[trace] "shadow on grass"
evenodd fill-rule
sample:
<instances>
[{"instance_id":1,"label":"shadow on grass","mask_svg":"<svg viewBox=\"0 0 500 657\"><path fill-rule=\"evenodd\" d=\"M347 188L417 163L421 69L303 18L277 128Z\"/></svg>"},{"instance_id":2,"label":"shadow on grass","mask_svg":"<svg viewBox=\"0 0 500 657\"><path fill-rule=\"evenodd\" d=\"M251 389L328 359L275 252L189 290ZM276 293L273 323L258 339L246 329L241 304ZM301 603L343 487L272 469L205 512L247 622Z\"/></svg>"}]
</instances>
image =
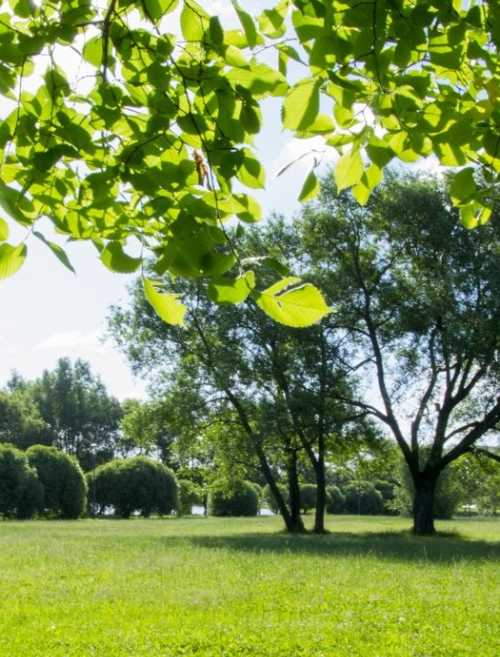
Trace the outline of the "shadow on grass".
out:
<instances>
[{"instance_id":1,"label":"shadow on grass","mask_svg":"<svg viewBox=\"0 0 500 657\"><path fill-rule=\"evenodd\" d=\"M426 561L448 563L460 560L477 561L486 559L500 561L500 542L490 542L466 539L457 534L440 535L433 537L416 537L408 532L386 532L378 533L369 532L365 533L335 533L322 536L308 535L292 536L285 534L264 534L252 533L229 536L191 536L183 538L195 546L210 549L221 549L260 554L268 553L299 554L331 557L340 556L372 556L383 559L406 561ZM163 538L162 540L169 543L173 539Z\"/></svg>"}]
</instances>

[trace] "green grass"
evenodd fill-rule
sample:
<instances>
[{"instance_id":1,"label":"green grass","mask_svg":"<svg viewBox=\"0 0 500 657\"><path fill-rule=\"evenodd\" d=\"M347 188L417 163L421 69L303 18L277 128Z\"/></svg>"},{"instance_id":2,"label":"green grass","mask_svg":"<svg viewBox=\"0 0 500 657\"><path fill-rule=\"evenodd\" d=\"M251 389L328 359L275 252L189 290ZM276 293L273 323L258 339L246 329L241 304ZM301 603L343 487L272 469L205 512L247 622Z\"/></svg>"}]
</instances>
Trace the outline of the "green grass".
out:
<instances>
[{"instance_id":1,"label":"green grass","mask_svg":"<svg viewBox=\"0 0 500 657\"><path fill-rule=\"evenodd\" d=\"M74 522L0 522L0 657L176 657L180 656L227 657L498 657L500 653L500 521L463 520L437 524L446 537L417 539L406 533L407 519L335 517L330 523L335 532L325 537L280 535L278 518L247 519L89 520Z\"/></svg>"}]
</instances>

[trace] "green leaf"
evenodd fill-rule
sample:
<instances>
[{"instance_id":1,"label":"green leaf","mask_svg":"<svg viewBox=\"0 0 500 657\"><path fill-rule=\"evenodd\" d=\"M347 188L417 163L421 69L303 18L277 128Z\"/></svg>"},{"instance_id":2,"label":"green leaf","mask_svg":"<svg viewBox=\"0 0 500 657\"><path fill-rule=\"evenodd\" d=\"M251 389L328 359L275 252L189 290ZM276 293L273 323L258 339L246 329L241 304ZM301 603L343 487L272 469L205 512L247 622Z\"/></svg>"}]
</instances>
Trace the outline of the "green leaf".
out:
<instances>
[{"instance_id":1,"label":"green leaf","mask_svg":"<svg viewBox=\"0 0 500 657\"><path fill-rule=\"evenodd\" d=\"M250 150L244 149L243 151L244 157L243 161L238 171L237 177L243 184L250 188L255 188L259 189L265 187L265 171L260 162L255 158Z\"/></svg>"},{"instance_id":2,"label":"green leaf","mask_svg":"<svg viewBox=\"0 0 500 657\"><path fill-rule=\"evenodd\" d=\"M30 218L26 216L23 210L29 211L33 211L32 204L19 191L8 186L0 181L0 207L19 223L25 226L29 226L32 222Z\"/></svg>"},{"instance_id":3,"label":"green leaf","mask_svg":"<svg viewBox=\"0 0 500 657\"><path fill-rule=\"evenodd\" d=\"M252 197L242 194L235 194L234 197L242 207L242 209L237 211L236 215L239 219L248 223L254 223L260 221L262 218L262 209L259 203Z\"/></svg>"},{"instance_id":4,"label":"green leaf","mask_svg":"<svg viewBox=\"0 0 500 657\"><path fill-rule=\"evenodd\" d=\"M360 180L363 174L363 164L360 152L356 148L354 150L340 158L335 168L335 179L338 191L342 191L342 190L357 184Z\"/></svg>"},{"instance_id":5,"label":"green leaf","mask_svg":"<svg viewBox=\"0 0 500 657\"><path fill-rule=\"evenodd\" d=\"M477 202L474 201L464 206L460 207L460 218L462 225L469 230L473 229L488 222L491 216L492 212L491 208L489 208L482 206Z\"/></svg>"},{"instance_id":6,"label":"green leaf","mask_svg":"<svg viewBox=\"0 0 500 657\"><path fill-rule=\"evenodd\" d=\"M316 176L314 170L311 170L306 179L303 186L300 194L298 198L299 201L304 203L316 197L320 190L320 186Z\"/></svg>"},{"instance_id":7,"label":"green leaf","mask_svg":"<svg viewBox=\"0 0 500 657\"><path fill-rule=\"evenodd\" d=\"M21 244L16 247L14 247L9 244L2 244L0 247L0 279L5 279L13 275L21 268L25 261L27 253L27 248L25 244Z\"/></svg>"},{"instance_id":8,"label":"green leaf","mask_svg":"<svg viewBox=\"0 0 500 657\"><path fill-rule=\"evenodd\" d=\"M97 67L101 65L103 56L103 41L101 36L97 36L90 39L85 45L83 49L83 58L88 62L94 66Z\"/></svg>"},{"instance_id":9,"label":"green leaf","mask_svg":"<svg viewBox=\"0 0 500 657\"><path fill-rule=\"evenodd\" d=\"M468 167L455 174L450 186L450 195L455 205L461 204L470 199L474 194L476 190L476 187L474 179L474 170L472 167Z\"/></svg>"},{"instance_id":10,"label":"green leaf","mask_svg":"<svg viewBox=\"0 0 500 657\"><path fill-rule=\"evenodd\" d=\"M240 86L247 90L254 96L263 96L268 94L277 95L282 95L288 87L286 79L280 72L273 69L265 64L257 64L252 62L249 70L236 67L230 70L225 77L235 89Z\"/></svg>"},{"instance_id":11,"label":"green leaf","mask_svg":"<svg viewBox=\"0 0 500 657\"><path fill-rule=\"evenodd\" d=\"M193 0L184 1L184 5L180 19L182 33L186 41L197 42L202 42L204 38L205 33L209 28L210 24L209 17L202 7Z\"/></svg>"},{"instance_id":12,"label":"green leaf","mask_svg":"<svg viewBox=\"0 0 500 657\"><path fill-rule=\"evenodd\" d=\"M211 283L208 290L209 297L216 303L224 303L239 304L245 301L255 286L255 275L253 271L248 271L242 276L236 279L229 279Z\"/></svg>"},{"instance_id":13,"label":"green leaf","mask_svg":"<svg viewBox=\"0 0 500 657\"><path fill-rule=\"evenodd\" d=\"M11 0L10 3L13 9L14 13L18 16L23 18L27 18L31 16L36 9L36 5L34 4L33 0Z\"/></svg>"},{"instance_id":14,"label":"green leaf","mask_svg":"<svg viewBox=\"0 0 500 657\"><path fill-rule=\"evenodd\" d=\"M297 131L305 130L314 123L319 111L319 86L318 81L312 78L307 78L295 84L288 92L285 98L283 106L283 123L284 127L290 130Z\"/></svg>"},{"instance_id":15,"label":"green leaf","mask_svg":"<svg viewBox=\"0 0 500 657\"><path fill-rule=\"evenodd\" d=\"M40 233L36 231L33 231L33 234L44 243L45 243L54 254L65 267L73 273L76 273L66 253L62 247L55 243L48 240Z\"/></svg>"},{"instance_id":16,"label":"green leaf","mask_svg":"<svg viewBox=\"0 0 500 657\"><path fill-rule=\"evenodd\" d=\"M144 0L144 6L148 17L155 21L159 20L162 16L173 11L177 6L180 0Z\"/></svg>"},{"instance_id":17,"label":"green leaf","mask_svg":"<svg viewBox=\"0 0 500 657\"><path fill-rule=\"evenodd\" d=\"M236 67L244 67L248 66L248 62L240 49L233 45L229 45L226 49L224 55L225 60L228 65Z\"/></svg>"},{"instance_id":18,"label":"green leaf","mask_svg":"<svg viewBox=\"0 0 500 657\"><path fill-rule=\"evenodd\" d=\"M237 0L230 0L237 14L244 31L247 40L250 47L254 47L257 43L258 39L257 31L252 17L246 12L242 9Z\"/></svg>"},{"instance_id":19,"label":"green leaf","mask_svg":"<svg viewBox=\"0 0 500 657\"><path fill-rule=\"evenodd\" d=\"M153 282L148 279L144 279L144 290L146 298L160 318L165 322L172 325L183 325L185 314L187 309L185 305L178 301L178 295L170 293L161 293L157 291Z\"/></svg>"},{"instance_id":20,"label":"green leaf","mask_svg":"<svg viewBox=\"0 0 500 657\"><path fill-rule=\"evenodd\" d=\"M9 235L9 229L8 225L5 220L0 217L0 241L4 241L8 239Z\"/></svg>"},{"instance_id":21,"label":"green leaf","mask_svg":"<svg viewBox=\"0 0 500 657\"><path fill-rule=\"evenodd\" d=\"M258 18L259 27L262 33L271 38L275 39L281 37L285 33L286 29L285 22L284 24L285 15L280 13L275 9L268 9L263 11L263 12Z\"/></svg>"},{"instance_id":22,"label":"green leaf","mask_svg":"<svg viewBox=\"0 0 500 657\"><path fill-rule=\"evenodd\" d=\"M122 273L133 273L139 268L142 262L140 258L133 258L126 254L123 250L122 244L117 241L111 241L106 246L101 253L100 257L105 266L113 272Z\"/></svg>"},{"instance_id":23,"label":"green leaf","mask_svg":"<svg viewBox=\"0 0 500 657\"><path fill-rule=\"evenodd\" d=\"M256 301L260 308L274 320L285 325L298 328L310 326L320 321L323 317L331 312L331 308L327 306L321 293L314 285L307 283L302 283L300 279L295 277L288 277L281 280L261 293Z\"/></svg>"}]
</instances>

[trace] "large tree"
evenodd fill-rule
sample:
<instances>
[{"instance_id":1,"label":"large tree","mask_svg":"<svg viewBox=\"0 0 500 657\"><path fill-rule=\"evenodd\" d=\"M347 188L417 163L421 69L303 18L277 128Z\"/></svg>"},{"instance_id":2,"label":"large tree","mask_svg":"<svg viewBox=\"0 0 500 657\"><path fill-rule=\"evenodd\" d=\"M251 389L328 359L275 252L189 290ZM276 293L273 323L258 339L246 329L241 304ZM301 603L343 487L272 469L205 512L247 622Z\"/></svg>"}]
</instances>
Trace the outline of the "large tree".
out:
<instances>
[{"instance_id":1,"label":"large tree","mask_svg":"<svg viewBox=\"0 0 500 657\"><path fill-rule=\"evenodd\" d=\"M300 514L300 460L303 454L312 466L318 489L314 530L323 532L326 498L325 464L328 457L346 440L362 440L368 427L363 426L364 411L352 411L342 400L352 397L352 384L348 383L345 365L348 348L343 335L326 324L303 331L286 328L268 319L250 302L236 308L228 303L219 306L206 298L223 301L235 291L221 284L212 285L207 294L203 283L192 285L171 281L173 288L182 292L189 310L186 316L187 328L181 329L165 326L148 307L137 288L132 297L133 301L131 309L114 309L110 325L112 334L135 368L167 386L175 385L181 371L184 389L198 391L198 398L206 401L201 410L202 418L222 414L224 424L233 423L237 426L239 440L245 438L277 500L277 505L289 529L302 530ZM306 259L298 255L300 250L295 234L285 222L275 217L253 240L247 241L248 258L253 250L275 254L278 246L282 254L294 260L296 268L307 278ZM288 483L289 509L276 484L276 472L282 472ZM230 447L230 458L235 460L238 447L234 440ZM358 432L352 432L352 423L358 423Z\"/></svg>"},{"instance_id":2,"label":"large tree","mask_svg":"<svg viewBox=\"0 0 500 657\"><path fill-rule=\"evenodd\" d=\"M475 231L468 231L456 221L456 214L447 203L442 184L422 176L399 178L395 176L384 185L365 209L360 209L349 195L337 193L331 181L326 181L320 202L308 208L297 226L310 253L318 279L336 307L336 317L353 336L367 384L365 396L353 404L369 413L388 429L401 450L412 477L414 490L414 531L419 534L434 533L432 508L436 484L442 471L498 427L500 420L499 382L500 270L498 263L500 244L500 217L496 211L490 223Z\"/></svg>"},{"instance_id":3,"label":"large tree","mask_svg":"<svg viewBox=\"0 0 500 657\"><path fill-rule=\"evenodd\" d=\"M434 154L444 166L459 167L451 197L470 228L487 220L491 210L488 198L474 183L474 166L483 169L491 186L498 180L500 119L497 103L500 14L497 3L478 0L277 0L256 16L254 3L231 0L239 26L229 30L210 10L210 1L185 0L12 0L3 4L0 25L0 90L8 112L0 126L1 171L0 204L9 219L26 229L26 239L11 245L8 223L0 217L0 279L14 273L24 264L30 238L42 240L68 268L72 268L65 252L40 231L39 219L48 217L59 234L94 243L105 266L119 272L137 271L146 258L155 259L155 274L145 282L146 296L166 321L180 324L186 309L173 294L158 289L158 274L217 278L229 271L238 258L238 240L229 240L223 222L233 216L240 222L255 222L262 216L258 203L240 188L264 188L266 176L253 142L264 124L263 102L268 96L281 97L282 126L298 138L322 135L324 144L340 152L335 174L338 189L351 187L357 200L364 204L392 159L410 162ZM258 274L250 291L264 311L289 325L310 325L329 311L318 291L296 280L289 288L266 288ZM300 201L313 197L319 188L313 167L299 193ZM268 300L280 295L280 313ZM314 166L320 166L324 149L320 148ZM296 302L301 302L302 311L297 321ZM129 246L141 244L134 256Z\"/></svg>"}]
</instances>

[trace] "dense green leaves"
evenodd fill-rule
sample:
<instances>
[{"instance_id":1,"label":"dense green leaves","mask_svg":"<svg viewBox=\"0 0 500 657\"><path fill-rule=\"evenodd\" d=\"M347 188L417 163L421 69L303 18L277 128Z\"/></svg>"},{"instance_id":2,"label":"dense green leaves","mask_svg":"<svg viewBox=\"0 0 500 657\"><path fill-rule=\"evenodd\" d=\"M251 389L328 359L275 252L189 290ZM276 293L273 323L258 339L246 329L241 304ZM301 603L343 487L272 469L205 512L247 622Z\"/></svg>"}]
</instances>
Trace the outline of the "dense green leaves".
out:
<instances>
[{"instance_id":1,"label":"dense green leaves","mask_svg":"<svg viewBox=\"0 0 500 657\"><path fill-rule=\"evenodd\" d=\"M97 244L104 264L116 272L136 272L141 262L127 255L124 245L140 241L144 258L153 259L157 272L218 279L232 267L224 239L207 238L207 230L227 220L253 222L261 216L254 198L240 195L240 183L252 190L266 186L265 168L253 145L265 125L262 103L269 95L279 99L283 126L299 138L316 136L339 152L335 178L339 189L351 189L356 200L364 205L383 177L384 168L395 159L408 164L433 155L442 166L458 168L450 199L460 210L461 222L471 228L489 221L491 198L500 176L500 114L498 110L498 72L499 18L495 3L461 3L456 0L380 3L277 0L257 14L250 3L231 1L241 26L228 30L223 16L211 15L212 3L203 0L124 0L101 3L94 0L51 1L11 0L0 21L0 90L8 108L0 123L0 206L10 218L29 230L40 217L48 218L58 233ZM309 173L299 195L300 202L308 202L318 192L313 173ZM48 246L67 267L68 260L43 229ZM481 191L476 184L477 171L485 181ZM0 225L0 239L7 240L4 223ZM64 65L80 54L78 66ZM180 225L188 225L189 237L181 234ZM8 251L3 249L4 271ZM230 249L238 252L237 239Z\"/></svg>"}]
</instances>

